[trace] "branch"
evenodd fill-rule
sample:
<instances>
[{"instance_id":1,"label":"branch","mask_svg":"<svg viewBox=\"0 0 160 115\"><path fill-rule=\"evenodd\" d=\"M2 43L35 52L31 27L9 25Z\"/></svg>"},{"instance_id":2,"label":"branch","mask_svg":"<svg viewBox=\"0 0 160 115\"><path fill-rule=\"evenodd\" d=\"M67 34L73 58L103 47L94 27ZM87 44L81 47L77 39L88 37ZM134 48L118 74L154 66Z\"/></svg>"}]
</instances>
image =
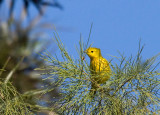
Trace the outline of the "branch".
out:
<instances>
[{"instance_id":1,"label":"branch","mask_svg":"<svg viewBox=\"0 0 160 115\"><path fill-rule=\"evenodd\" d=\"M131 77L130 78L126 80L122 83L121 84L116 90L113 95L114 96L118 91L120 89L128 82L133 78L136 76L133 76Z\"/></svg>"},{"instance_id":2,"label":"branch","mask_svg":"<svg viewBox=\"0 0 160 115\"><path fill-rule=\"evenodd\" d=\"M23 56L16 66L12 69L6 78L4 83L7 84L5 83L9 83L8 82L12 76L13 74L17 69L21 63L24 59L24 56Z\"/></svg>"}]
</instances>

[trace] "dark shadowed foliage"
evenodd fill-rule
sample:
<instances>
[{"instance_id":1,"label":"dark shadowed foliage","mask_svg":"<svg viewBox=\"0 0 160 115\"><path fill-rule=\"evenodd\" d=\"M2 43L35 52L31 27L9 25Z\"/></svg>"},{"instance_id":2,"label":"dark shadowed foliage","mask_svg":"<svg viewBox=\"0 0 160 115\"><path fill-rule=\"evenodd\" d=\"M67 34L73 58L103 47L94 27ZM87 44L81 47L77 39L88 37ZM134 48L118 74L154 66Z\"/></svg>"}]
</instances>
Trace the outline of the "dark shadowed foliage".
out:
<instances>
[{"instance_id":1,"label":"dark shadowed foliage","mask_svg":"<svg viewBox=\"0 0 160 115\"><path fill-rule=\"evenodd\" d=\"M11 4L9 8L9 17L2 17L6 20L0 20L0 78L0 114L8 113L9 114L13 113L22 114L40 113L43 112L47 114L52 110L46 106L52 106L50 102L55 97L59 98L59 92L55 85L50 83L50 80L44 81L40 78L40 71L34 71L34 69L40 66L44 66L47 64L40 58L39 54L46 48L50 45L47 39L48 39L46 33L43 31L46 29L50 29L50 27L53 27L53 24L46 22L40 22L43 17L42 8L44 6L51 6L55 7L62 8L58 3L53 1L47 2L44 0L23 0L24 6L21 12L20 17L15 17L13 13L13 9L15 8L15 4L19 1L11 0ZM28 25L24 24L26 19L25 16L26 15L25 11L29 11L28 10L30 4L34 4L34 6L39 10L40 14L36 16L31 20L28 21L27 24ZM1 0L0 2L1 6L5 1L6 0Z\"/></svg>"},{"instance_id":2,"label":"dark shadowed foliage","mask_svg":"<svg viewBox=\"0 0 160 115\"><path fill-rule=\"evenodd\" d=\"M40 14L43 14L42 7L47 6L55 7L60 9L64 9L63 8L59 2L56 1L58 0L22 0L23 2L23 6L26 12L28 13L28 9L31 4L32 4L36 7ZM11 0L10 5L10 12L9 10L10 17L12 15L15 5L17 1L18 0ZM0 5L3 5L1 4L7 0L0 0Z\"/></svg>"}]
</instances>

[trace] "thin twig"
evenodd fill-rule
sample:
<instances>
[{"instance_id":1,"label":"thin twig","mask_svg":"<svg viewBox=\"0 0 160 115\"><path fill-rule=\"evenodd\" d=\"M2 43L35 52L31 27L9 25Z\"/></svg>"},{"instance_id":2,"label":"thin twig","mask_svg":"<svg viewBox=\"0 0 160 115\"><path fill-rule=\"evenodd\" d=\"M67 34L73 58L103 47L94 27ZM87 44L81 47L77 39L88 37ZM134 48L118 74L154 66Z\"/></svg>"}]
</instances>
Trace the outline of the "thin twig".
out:
<instances>
[{"instance_id":1,"label":"thin twig","mask_svg":"<svg viewBox=\"0 0 160 115\"><path fill-rule=\"evenodd\" d=\"M9 56L6 61L2 69L2 71L0 71L0 76L1 76L7 65L11 58L10 56Z\"/></svg>"},{"instance_id":2,"label":"thin twig","mask_svg":"<svg viewBox=\"0 0 160 115\"><path fill-rule=\"evenodd\" d=\"M116 90L113 95L114 96L118 91L120 89L128 82L133 78L136 76L133 76L123 82Z\"/></svg>"},{"instance_id":3,"label":"thin twig","mask_svg":"<svg viewBox=\"0 0 160 115\"><path fill-rule=\"evenodd\" d=\"M21 63L24 59L24 56L23 56L18 63L10 72L7 76L4 83L7 84L5 83L9 83L8 82L12 76L13 74L17 69Z\"/></svg>"}]
</instances>

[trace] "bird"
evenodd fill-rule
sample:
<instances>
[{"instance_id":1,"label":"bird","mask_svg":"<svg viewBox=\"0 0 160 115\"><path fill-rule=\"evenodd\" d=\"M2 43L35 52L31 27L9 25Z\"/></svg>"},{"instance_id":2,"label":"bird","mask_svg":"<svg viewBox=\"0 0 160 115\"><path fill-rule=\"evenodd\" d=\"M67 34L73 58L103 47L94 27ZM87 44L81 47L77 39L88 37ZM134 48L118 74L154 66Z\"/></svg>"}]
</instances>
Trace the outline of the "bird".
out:
<instances>
[{"instance_id":1,"label":"bird","mask_svg":"<svg viewBox=\"0 0 160 115\"><path fill-rule=\"evenodd\" d=\"M111 70L109 62L104 58L103 58L101 54L101 50L98 48L93 47L89 47L86 51L85 49L85 53L89 56L90 60L90 67L91 77L92 75L91 80L91 89L94 95L95 94L96 94L97 89L99 86L99 85L104 83L110 79L111 74Z\"/></svg>"}]
</instances>

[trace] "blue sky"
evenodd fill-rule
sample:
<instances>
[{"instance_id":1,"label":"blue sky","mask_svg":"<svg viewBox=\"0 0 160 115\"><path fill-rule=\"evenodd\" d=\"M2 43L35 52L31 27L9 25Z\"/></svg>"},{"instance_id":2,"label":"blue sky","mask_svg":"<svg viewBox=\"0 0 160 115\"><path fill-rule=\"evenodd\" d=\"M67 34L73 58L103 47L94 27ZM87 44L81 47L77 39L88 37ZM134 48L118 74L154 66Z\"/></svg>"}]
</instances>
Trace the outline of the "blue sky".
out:
<instances>
[{"instance_id":1,"label":"blue sky","mask_svg":"<svg viewBox=\"0 0 160 115\"><path fill-rule=\"evenodd\" d=\"M48 7L43 17L43 22L50 22L54 24L57 28L57 32L59 33L60 37L72 56L76 58L77 54L75 48L75 44L78 44L80 37L81 32L84 42L87 41L88 36L91 25L93 23L92 33L91 35L90 44L93 43L92 46L100 48L102 52L102 54L105 58L110 59L111 57L107 55L119 56L118 51L123 53L128 56L132 54L137 54L138 45L140 38L145 47L143 53L144 58L148 58L160 52L160 48L159 44L160 40L160 1L158 0L99 0L58 0L64 8L63 10L56 8ZM53 33L55 31L52 29L46 31L47 36L48 40L54 37ZM30 15L31 17L38 13L33 6L30 10ZM53 46L53 55L55 52L55 46L54 41L51 45ZM15 12L20 12L19 8Z\"/></svg>"},{"instance_id":2,"label":"blue sky","mask_svg":"<svg viewBox=\"0 0 160 115\"><path fill-rule=\"evenodd\" d=\"M145 44L145 48L143 53L145 57L150 57L160 52L160 48L159 44L160 40L160 1L158 0L100 0L58 0L63 6L65 10L61 10L52 8L48 8L47 12L45 15L45 19L52 21L57 26L57 30L63 42L73 55L75 55L75 44L77 44L80 37L80 33L82 33L83 39L84 41L87 40L91 23L93 23L93 27L90 42L94 44L92 45L101 49L104 57L109 58L107 54L118 56L117 50L125 53L125 55L135 54L137 51L139 40L140 38L143 44ZM49 37L53 37L53 31L49 32Z\"/></svg>"},{"instance_id":3,"label":"blue sky","mask_svg":"<svg viewBox=\"0 0 160 115\"><path fill-rule=\"evenodd\" d=\"M142 44L145 44L145 48L143 52L144 57L150 57L158 53L159 53L160 49L159 45L160 39L160 1L158 0L100 0L58 0L64 8L63 10L56 8L48 7L43 17L43 21L53 23L57 27L57 31L66 47L73 56L76 56L75 44L78 44L80 37L80 33L82 33L83 40L85 41L87 40L91 24L93 23L92 33L91 35L90 44L93 43L93 46L102 49L102 55L106 58L111 58L107 54L111 55L118 56L117 51L124 52L126 55L135 54L137 51L139 41L141 38ZM48 39L54 38L53 34L54 30L46 30ZM30 17L37 15L37 11L33 6L30 10ZM19 8L20 4L16 4L17 8L16 12L20 12ZM54 43L52 44L53 48L55 48ZM2 12L5 10L1 7ZM1 14L6 15L5 12Z\"/></svg>"}]
</instances>

